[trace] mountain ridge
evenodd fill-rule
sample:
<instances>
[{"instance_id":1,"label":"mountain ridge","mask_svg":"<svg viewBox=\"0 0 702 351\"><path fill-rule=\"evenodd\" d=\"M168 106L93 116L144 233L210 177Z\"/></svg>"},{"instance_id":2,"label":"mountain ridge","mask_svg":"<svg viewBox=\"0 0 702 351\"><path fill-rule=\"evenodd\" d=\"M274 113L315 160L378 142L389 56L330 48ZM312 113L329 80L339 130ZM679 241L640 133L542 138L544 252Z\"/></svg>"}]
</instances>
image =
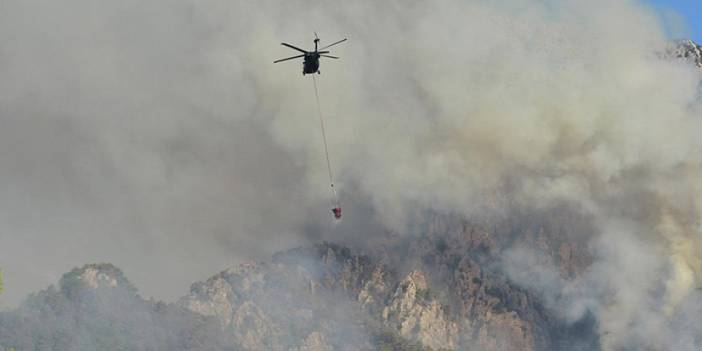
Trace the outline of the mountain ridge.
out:
<instances>
[{"instance_id":1,"label":"mountain ridge","mask_svg":"<svg viewBox=\"0 0 702 351\"><path fill-rule=\"evenodd\" d=\"M698 67L702 69L702 46L698 45L698 44L691 40L680 40L670 47L668 51L669 56L685 60L694 64Z\"/></svg>"},{"instance_id":2,"label":"mountain ridge","mask_svg":"<svg viewBox=\"0 0 702 351\"><path fill-rule=\"evenodd\" d=\"M172 304L143 300L118 268L108 264L93 264L72 270L61 279L58 290L52 287L33 296L17 311L0 313L0 346L28 349L38 347L28 340L57 339L80 350L83 344L101 348L152 346L179 350L206 350L211 349L256 350L462 350L477 347L482 350L549 350L568 342L576 331L547 311L539 297L512 283L498 268L501 242L497 239L506 239L509 224L491 231L481 224L440 216L430 216L421 236L390 239L382 252L359 254L348 247L327 242L277 253L270 261L245 263L223 271L204 281L194 283L188 294ZM115 332L104 325L124 325L122 318L137 326L153 320L150 330L163 338L155 340L146 335L134 345L134 337L99 339L100 334ZM66 319L108 320L88 326L77 326L81 340L61 332L63 322L48 327L39 321ZM557 224L542 223L541 231L526 230L515 235L533 247L550 240L543 236L558 232ZM595 342L593 324L582 327L590 344ZM42 316L27 320L26 315ZM37 334L36 330L44 330L45 334ZM553 255L559 250L549 249Z\"/></svg>"}]
</instances>

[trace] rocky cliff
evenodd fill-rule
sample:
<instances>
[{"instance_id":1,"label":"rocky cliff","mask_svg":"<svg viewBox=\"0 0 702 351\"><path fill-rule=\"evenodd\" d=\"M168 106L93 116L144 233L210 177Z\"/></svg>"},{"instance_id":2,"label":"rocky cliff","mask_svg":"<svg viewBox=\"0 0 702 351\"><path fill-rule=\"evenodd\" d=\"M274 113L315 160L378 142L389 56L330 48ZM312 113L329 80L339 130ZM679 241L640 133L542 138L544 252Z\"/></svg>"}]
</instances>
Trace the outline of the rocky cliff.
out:
<instances>
[{"instance_id":1,"label":"rocky cliff","mask_svg":"<svg viewBox=\"0 0 702 351\"><path fill-rule=\"evenodd\" d=\"M676 43L669 48L668 53L669 56L682 59L694 64L698 67L702 69L702 46L701 46L690 40L683 40Z\"/></svg>"},{"instance_id":2,"label":"rocky cliff","mask_svg":"<svg viewBox=\"0 0 702 351\"><path fill-rule=\"evenodd\" d=\"M52 286L45 290L28 297L21 307L13 311L0 313L0 349L29 350L218 350L232 350L224 341L224 335L215 320L160 302L142 299L137 293L135 288L123 275L119 269L109 264L91 264L64 274L57 287Z\"/></svg>"},{"instance_id":3,"label":"rocky cliff","mask_svg":"<svg viewBox=\"0 0 702 351\"><path fill-rule=\"evenodd\" d=\"M85 266L66 274L59 284L30 298L19 310L0 314L0 345L22 349L40 349L50 344L54 350L79 350L100 348L195 350L215 349L260 350L539 350L561 349L579 333L580 340L597 343L592 324L579 325L577 330L545 311L539 297L513 284L498 266L502 248L516 240L543 250L546 255L565 263L564 277L581 268L575 262L587 262L587 258L561 252L582 252L580 248L563 249L566 239L555 240L551 235L561 229L554 224L516 231L507 224L491 228L481 224L439 216L427 216L426 226L419 237L387 235L383 245L361 254L341 245L326 243L279 253L269 262L251 262L224 271L203 282L193 284L189 293L173 305L144 300L116 267L107 264Z\"/></svg>"},{"instance_id":4,"label":"rocky cliff","mask_svg":"<svg viewBox=\"0 0 702 351\"><path fill-rule=\"evenodd\" d=\"M543 308L539 297L511 283L499 267L502 250L516 241L542 251L545 257L561 264L563 277L574 274L588 262L584 249L568 238L571 229L560 227L558 222L523 225L529 221L521 218L519 230L507 221L491 227L484 223L473 223L455 218L426 215L420 236L387 235L383 245L359 254L344 246L326 243L279 253L269 262L251 262L224 271L203 282L193 284L190 292L174 305L144 301L118 269L110 265L89 265L66 274L57 289L51 288L33 297L17 312L3 314L0 342L28 348L36 338L64 340L63 324L42 325L41 320L90 319L100 321L87 326L73 325L81 330L80 340L87 345L129 345L133 338L120 336L106 341L92 336L110 332L109 325L125 323L134 327L148 322L154 334L173 335L157 340L141 340L142 345L180 345L171 349L203 349L220 345L242 350L368 350L383 349L470 350L549 350L573 338L568 327ZM596 342L591 325L586 325L582 331L587 339ZM70 337L66 344L76 346L76 337ZM12 337L13 333L26 335L22 340ZM567 219L570 226L578 221ZM37 318L20 318L31 314ZM35 330L45 330L39 336Z\"/></svg>"}]
</instances>

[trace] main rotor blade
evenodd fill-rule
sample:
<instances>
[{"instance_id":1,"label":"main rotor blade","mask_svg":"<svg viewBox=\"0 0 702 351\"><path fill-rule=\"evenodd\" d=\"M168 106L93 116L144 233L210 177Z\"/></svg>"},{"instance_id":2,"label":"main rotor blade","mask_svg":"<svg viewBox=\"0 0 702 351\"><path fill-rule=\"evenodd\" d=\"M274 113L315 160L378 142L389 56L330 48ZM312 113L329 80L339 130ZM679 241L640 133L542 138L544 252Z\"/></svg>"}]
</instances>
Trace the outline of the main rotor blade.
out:
<instances>
[{"instance_id":1,"label":"main rotor blade","mask_svg":"<svg viewBox=\"0 0 702 351\"><path fill-rule=\"evenodd\" d=\"M320 56L329 58L338 59L339 59L339 57L328 55L320 55Z\"/></svg>"},{"instance_id":2,"label":"main rotor blade","mask_svg":"<svg viewBox=\"0 0 702 351\"><path fill-rule=\"evenodd\" d=\"M286 46L293 49L301 52L307 54L305 53L309 53L308 52L304 50L289 44L285 43L281 43L281 45Z\"/></svg>"},{"instance_id":3,"label":"main rotor blade","mask_svg":"<svg viewBox=\"0 0 702 351\"><path fill-rule=\"evenodd\" d=\"M347 38L345 38L341 40L326 46L321 48L320 50L322 50L330 47L343 42L347 40Z\"/></svg>"},{"instance_id":4,"label":"main rotor blade","mask_svg":"<svg viewBox=\"0 0 702 351\"><path fill-rule=\"evenodd\" d=\"M300 58L305 56L305 54L301 54L303 55L299 55L282 59L280 59L273 62L276 63L293 59Z\"/></svg>"},{"instance_id":5,"label":"main rotor blade","mask_svg":"<svg viewBox=\"0 0 702 351\"><path fill-rule=\"evenodd\" d=\"M325 54L330 53L330 51L317 51L318 54Z\"/></svg>"}]
</instances>

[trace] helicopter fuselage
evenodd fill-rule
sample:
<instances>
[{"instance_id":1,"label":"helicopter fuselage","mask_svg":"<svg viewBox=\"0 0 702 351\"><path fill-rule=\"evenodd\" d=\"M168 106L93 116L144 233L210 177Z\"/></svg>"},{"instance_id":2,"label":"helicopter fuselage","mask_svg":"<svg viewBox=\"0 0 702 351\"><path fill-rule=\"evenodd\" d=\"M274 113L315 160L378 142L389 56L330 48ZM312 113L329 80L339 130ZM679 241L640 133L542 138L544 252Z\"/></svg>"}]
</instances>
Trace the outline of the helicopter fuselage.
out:
<instances>
[{"instance_id":1,"label":"helicopter fuselage","mask_svg":"<svg viewBox=\"0 0 702 351\"><path fill-rule=\"evenodd\" d=\"M276 63L294 59L303 58L303 75L308 74L320 73L319 69L320 61L319 63L320 57L335 59L339 59L339 57L329 55L330 51L325 50L325 49L343 42L347 40L346 38L318 49L319 38L317 38L315 33L314 46L314 51L307 51L293 45L286 43L280 43L282 45L302 53L297 55L273 61Z\"/></svg>"},{"instance_id":2,"label":"helicopter fuselage","mask_svg":"<svg viewBox=\"0 0 702 351\"><path fill-rule=\"evenodd\" d=\"M319 73L319 60L320 54L316 52L310 52L305 54L304 58L303 67L303 74L310 74Z\"/></svg>"}]
</instances>

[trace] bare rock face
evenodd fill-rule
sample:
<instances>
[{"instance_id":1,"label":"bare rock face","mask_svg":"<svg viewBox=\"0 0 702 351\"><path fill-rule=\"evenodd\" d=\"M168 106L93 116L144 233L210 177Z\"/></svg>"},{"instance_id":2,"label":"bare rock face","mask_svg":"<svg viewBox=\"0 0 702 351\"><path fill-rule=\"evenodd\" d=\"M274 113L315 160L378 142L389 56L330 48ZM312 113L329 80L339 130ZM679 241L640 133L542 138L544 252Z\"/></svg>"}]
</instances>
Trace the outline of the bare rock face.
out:
<instances>
[{"instance_id":1,"label":"bare rock face","mask_svg":"<svg viewBox=\"0 0 702 351\"><path fill-rule=\"evenodd\" d=\"M0 350L44 350L67 351L116 350L167 350L174 351L197 350L207 351L224 350L234 350L224 342L225 335L213 318L190 312L173 305L141 298L120 270L111 264L89 264L64 274L59 283L58 289L53 286L30 296L20 307L11 311L0 311Z\"/></svg>"},{"instance_id":2,"label":"bare rock face","mask_svg":"<svg viewBox=\"0 0 702 351\"><path fill-rule=\"evenodd\" d=\"M422 215L416 236L389 235L383 244L357 250L366 254L359 254L344 246L326 243L276 254L270 262L248 263L223 271L205 281L194 283L189 293L174 304L143 300L118 269L108 264L88 265L65 274L59 285L39 294L17 313L0 314L0 344L32 349L34 340L49 340L61 350L113 349L121 349L323 351L330 350L471 350L492 351L515 350L569 350L575 335L579 345L585 340L588 349L599 349L595 321L577 322L575 328L557 319L544 308L539 296L514 284L499 266L505 250L514 247L525 247L541 253L540 259L559 268L564 280L582 273L590 262L587 252L587 220L564 218L564 214L517 214L507 219L471 222L448 216ZM79 338L64 332L65 323L77 323L85 333ZM58 321L46 327L47 320Z\"/></svg>"},{"instance_id":3,"label":"bare rock face","mask_svg":"<svg viewBox=\"0 0 702 351\"><path fill-rule=\"evenodd\" d=\"M246 301L235 309L232 316L229 330L242 348L249 350L262 350L266 349L273 350L283 349L278 341L278 336L280 333L277 329L277 325L268 317L264 311L251 301Z\"/></svg>"},{"instance_id":4,"label":"bare rock face","mask_svg":"<svg viewBox=\"0 0 702 351\"><path fill-rule=\"evenodd\" d=\"M223 326L228 326L232 324L232 315L233 307L230 298L233 294L232 287L223 278L219 277L210 281L210 284L202 287L201 296L207 296L207 299L199 299L191 295L181 300L181 304L186 308L194 312L207 316L213 316L217 318Z\"/></svg>"},{"instance_id":5,"label":"bare rock face","mask_svg":"<svg viewBox=\"0 0 702 351\"><path fill-rule=\"evenodd\" d=\"M324 334L317 332L313 332L306 337L303 341L302 345L300 347L297 351L332 351L335 349L329 345Z\"/></svg>"},{"instance_id":6,"label":"bare rock face","mask_svg":"<svg viewBox=\"0 0 702 351\"><path fill-rule=\"evenodd\" d=\"M365 276L366 267L359 257L350 257L350 250L329 245L310 250L306 249L295 250L280 255L271 263L248 263L221 273L205 282L193 284L190 294L177 303L185 309L208 316L216 317L232 342L245 350L333 350L356 349L370 346L367 334L363 329L363 317L354 300L349 298L351 292L361 291L361 275Z\"/></svg>"},{"instance_id":7,"label":"bare rock face","mask_svg":"<svg viewBox=\"0 0 702 351\"><path fill-rule=\"evenodd\" d=\"M413 271L402 280L391 297L388 305L383 309L382 316L383 323L390 328L396 328L404 338L420 341L423 345L436 349L455 349L458 345L458 324L451 319L446 309L431 295L431 291L423 273L419 271Z\"/></svg>"},{"instance_id":8,"label":"bare rock face","mask_svg":"<svg viewBox=\"0 0 702 351\"><path fill-rule=\"evenodd\" d=\"M190 311L217 318L232 341L246 350L371 350L383 347L391 349L462 350L474 348L482 350L550 350L561 344L558 335L549 332L561 322L548 315L539 302L539 298L512 284L496 266L501 250L515 242L543 250L545 259L566 264L562 274L566 277L581 272L589 261L580 244L569 240L557 223L542 223L513 235L508 223L492 229L481 224L438 216L426 221L428 227L420 237L388 241L379 252L371 251L369 256L353 254L350 249L330 243L290 251L276 255L271 263L250 263L223 272L205 282L193 284L190 294L179 301L179 305Z\"/></svg>"},{"instance_id":9,"label":"bare rock face","mask_svg":"<svg viewBox=\"0 0 702 351\"><path fill-rule=\"evenodd\" d=\"M270 262L250 262L221 272L205 281L194 283L189 293L173 305L143 300L117 267L107 264L86 265L64 275L57 289L51 288L35 297L20 313L0 316L0 343L30 348L35 338L65 345L61 350L87 350L94 344L110 350L115 344L124 349L139 349L137 345L150 345L148 349L314 351L339 350L554 350L569 349L574 330L545 310L538 296L514 284L499 266L505 250L514 247L525 247L541 253L540 259L559 268L564 280L582 273L590 262L583 237L588 231L586 224L578 228L579 218L568 218L562 222L563 214L552 216L548 213L535 220L529 215L516 215L508 220L470 222L463 219L429 214L421 216L421 227L416 236L388 236L383 244L354 250L337 244L325 243L275 254ZM91 341L76 347L76 338L63 332L63 325L76 322L86 333L80 338ZM597 349L595 325L580 323L576 331L586 340L595 339L592 349ZM53 311L49 319L60 321L48 328L43 326L46 311ZM133 328L125 334L124 325ZM27 333L31 338L14 336Z\"/></svg>"},{"instance_id":10,"label":"bare rock face","mask_svg":"<svg viewBox=\"0 0 702 351\"><path fill-rule=\"evenodd\" d=\"M104 272L98 268L92 266L86 268L78 277L86 286L90 288L95 289L102 287L107 287L112 288L117 287L118 283L116 278L112 276L108 273Z\"/></svg>"},{"instance_id":11,"label":"bare rock face","mask_svg":"<svg viewBox=\"0 0 702 351\"><path fill-rule=\"evenodd\" d=\"M364 283L363 287L358 294L357 300L363 309L370 311L376 311L384 306L383 303L383 298L387 293L389 289L387 282L387 273L384 266L378 264L373 270L368 280Z\"/></svg>"},{"instance_id":12,"label":"bare rock face","mask_svg":"<svg viewBox=\"0 0 702 351\"><path fill-rule=\"evenodd\" d=\"M71 272L64 274L59 283L62 292L67 296L73 298L77 298L86 293L91 293L98 290L118 290L130 294L136 294L136 289L124 276L121 270L111 264L102 263L100 264L91 264L78 268L73 269Z\"/></svg>"},{"instance_id":13,"label":"bare rock face","mask_svg":"<svg viewBox=\"0 0 702 351\"><path fill-rule=\"evenodd\" d=\"M691 40L683 40L677 42L670 47L667 51L667 56L682 59L691 63L702 69L702 47L698 45Z\"/></svg>"}]
</instances>

